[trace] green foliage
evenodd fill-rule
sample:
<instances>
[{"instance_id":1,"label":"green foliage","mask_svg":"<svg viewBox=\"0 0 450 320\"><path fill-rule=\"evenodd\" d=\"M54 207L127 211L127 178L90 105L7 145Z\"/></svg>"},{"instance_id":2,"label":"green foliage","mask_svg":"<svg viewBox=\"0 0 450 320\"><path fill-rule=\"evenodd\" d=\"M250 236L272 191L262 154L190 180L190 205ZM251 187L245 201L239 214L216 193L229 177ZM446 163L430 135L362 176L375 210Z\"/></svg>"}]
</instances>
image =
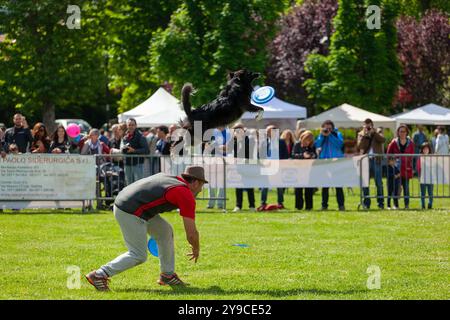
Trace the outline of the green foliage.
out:
<instances>
[{"instance_id":1,"label":"green foliage","mask_svg":"<svg viewBox=\"0 0 450 320\"><path fill-rule=\"evenodd\" d=\"M332 21L337 12L338 5L337 0L305 0L302 5L293 7L279 22L280 30L271 43L270 48L270 58L266 72L267 76L266 83L272 86L276 89L278 97L285 100L308 108L308 115L314 115L315 111L307 92L303 85L308 76L305 71L305 64L306 60L310 54L318 54L327 55L329 51L329 41L323 40L330 38L333 32L332 27Z\"/></svg>"},{"instance_id":2,"label":"green foliage","mask_svg":"<svg viewBox=\"0 0 450 320\"><path fill-rule=\"evenodd\" d=\"M324 109L341 104L345 102L376 112L382 112L391 105L395 92L400 80L400 68L396 54L396 31L394 23L397 13L395 6L392 1L360 1L340 0L337 15L334 20L335 32L331 38L330 53L327 57L317 54L309 56L305 66L306 71L312 74L312 78L305 81L305 86L317 105ZM366 9L368 5L379 5L382 9L381 29L368 30L366 23Z\"/></svg>"},{"instance_id":3,"label":"green foliage","mask_svg":"<svg viewBox=\"0 0 450 320\"><path fill-rule=\"evenodd\" d=\"M119 112L124 112L134 107L149 97L153 91L155 91L160 83L152 81L150 63L148 56L148 49L152 41L152 33L161 27L164 28L168 25L172 12L175 11L181 1L179 0L149 0L145 1L135 0L108 0L107 10L105 12L109 25L109 44L108 51L111 58L110 68L111 78L110 87L118 90L122 93L122 97L119 103Z\"/></svg>"},{"instance_id":4,"label":"green foliage","mask_svg":"<svg viewBox=\"0 0 450 320\"><path fill-rule=\"evenodd\" d=\"M70 30L64 25L68 17L67 2L48 0L24 0L16 1L0 0L0 33L8 37L0 45L0 108L7 120L17 108L26 113L29 119L45 119L49 123L56 112L58 116L73 116L91 114L92 121L104 122L106 103L110 105L113 113L116 109L116 101L120 96L119 111L123 112L142 102L165 81L174 86L174 93L178 95L183 84L190 81L199 89L193 104L204 102L216 96L225 81L226 72L244 67L261 72L267 71L268 47L277 29L280 16L289 12L292 6L302 4L304 0L226 0L147 0L80 0L75 3L81 7L81 30ZM398 82L398 65L394 50L396 42L393 20L399 13L421 17L427 9L434 8L449 12L450 2L445 0L385 0L381 1L341 0L340 16L335 19L336 33L331 40L332 54L328 57L311 55L305 67L314 77L307 81L307 89L317 105L325 108L345 101L377 111L390 107L392 93ZM366 5L381 3L383 9L382 28L379 32L366 29L364 15Z\"/></svg>"},{"instance_id":5,"label":"green foliage","mask_svg":"<svg viewBox=\"0 0 450 320\"><path fill-rule=\"evenodd\" d=\"M151 88L155 85L151 83L148 84L150 87L143 88L135 82L136 83L131 83L125 87L122 93L120 101L118 103L118 112L121 113L131 109L137 106L147 99L151 94L150 88Z\"/></svg>"},{"instance_id":6,"label":"green foliage","mask_svg":"<svg viewBox=\"0 0 450 320\"><path fill-rule=\"evenodd\" d=\"M66 3L62 2L47 0L37 2L32 0L10 1L1 0L0 6L5 6L8 11L2 11L0 19L0 32L7 34L7 41L0 43L0 91L6 90L9 95L9 101L18 105L22 110L28 114L42 115L47 121L48 126L54 117L54 111L70 107L74 102L88 104L93 102L97 97L99 92L103 92L106 80L102 52L104 45L104 35L102 23L98 13L102 11L101 2L83 1L77 2L81 8L81 29L68 29L65 24L69 16Z\"/></svg>"},{"instance_id":7,"label":"green foliage","mask_svg":"<svg viewBox=\"0 0 450 320\"><path fill-rule=\"evenodd\" d=\"M156 81L162 82L166 80L174 84L174 92L178 95L182 86L186 82L192 82L198 91L195 97L195 103L205 102L217 95L220 86L225 83L225 76L227 72L243 68L247 68L255 71L264 72L267 60L267 45L276 31L275 23L286 6L284 1L258 0L249 1L243 0L226 1L210 0L189 0L184 2L173 15L169 26L165 29L159 29L154 35L154 39L151 46L151 65Z\"/></svg>"},{"instance_id":8,"label":"green foliage","mask_svg":"<svg viewBox=\"0 0 450 320\"><path fill-rule=\"evenodd\" d=\"M426 12L428 10L433 9L437 9L450 14L450 1L446 0L395 0L398 6L401 15L405 15L412 16L418 18L422 17Z\"/></svg>"}]
</instances>

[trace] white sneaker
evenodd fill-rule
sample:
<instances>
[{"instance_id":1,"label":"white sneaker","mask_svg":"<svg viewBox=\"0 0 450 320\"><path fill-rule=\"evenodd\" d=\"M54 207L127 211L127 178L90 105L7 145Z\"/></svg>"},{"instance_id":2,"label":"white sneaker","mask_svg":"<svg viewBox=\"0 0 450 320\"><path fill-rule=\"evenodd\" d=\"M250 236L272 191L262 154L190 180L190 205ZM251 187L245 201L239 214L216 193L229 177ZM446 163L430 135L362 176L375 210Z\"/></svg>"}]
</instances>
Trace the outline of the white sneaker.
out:
<instances>
[{"instance_id":1,"label":"white sneaker","mask_svg":"<svg viewBox=\"0 0 450 320\"><path fill-rule=\"evenodd\" d=\"M256 212L256 208L252 207L248 209L250 210L248 211L252 212Z\"/></svg>"},{"instance_id":2,"label":"white sneaker","mask_svg":"<svg viewBox=\"0 0 450 320\"><path fill-rule=\"evenodd\" d=\"M242 210L238 207L235 207L232 212L238 212Z\"/></svg>"}]
</instances>

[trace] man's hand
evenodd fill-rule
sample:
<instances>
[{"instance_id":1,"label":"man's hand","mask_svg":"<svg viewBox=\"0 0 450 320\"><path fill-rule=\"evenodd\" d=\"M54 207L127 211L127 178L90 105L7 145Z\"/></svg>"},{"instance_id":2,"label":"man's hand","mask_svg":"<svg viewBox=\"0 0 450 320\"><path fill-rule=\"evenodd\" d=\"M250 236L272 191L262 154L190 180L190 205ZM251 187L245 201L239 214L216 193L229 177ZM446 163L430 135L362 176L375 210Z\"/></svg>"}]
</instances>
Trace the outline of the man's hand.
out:
<instances>
[{"instance_id":1,"label":"man's hand","mask_svg":"<svg viewBox=\"0 0 450 320\"><path fill-rule=\"evenodd\" d=\"M135 149L130 146L127 147L127 152L130 153L134 153L135 151Z\"/></svg>"},{"instance_id":2,"label":"man's hand","mask_svg":"<svg viewBox=\"0 0 450 320\"><path fill-rule=\"evenodd\" d=\"M370 126L366 126L365 128L364 126L364 132L365 136L370 137L372 137L375 133L374 128Z\"/></svg>"},{"instance_id":3,"label":"man's hand","mask_svg":"<svg viewBox=\"0 0 450 320\"><path fill-rule=\"evenodd\" d=\"M196 221L190 218L184 217L183 216L183 220L187 239L191 246L192 252L186 255L191 257L190 260L194 260L195 264L196 263L199 257L200 246L199 243L199 234L196 228L195 222Z\"/></svg>"},{"instance_id":4,"label":"man's hand","mask_svg":"<svg viewBox=\"0 0 450 320\"><path fill-rule=\"evenodd\" d=\"M199 255L199 250L198 248L196 249L192 246L191 245L192 253L189 253L186 255L192 257L188 260L194 260L195 264L197 262Z\"/></svg>"}]
</instances>

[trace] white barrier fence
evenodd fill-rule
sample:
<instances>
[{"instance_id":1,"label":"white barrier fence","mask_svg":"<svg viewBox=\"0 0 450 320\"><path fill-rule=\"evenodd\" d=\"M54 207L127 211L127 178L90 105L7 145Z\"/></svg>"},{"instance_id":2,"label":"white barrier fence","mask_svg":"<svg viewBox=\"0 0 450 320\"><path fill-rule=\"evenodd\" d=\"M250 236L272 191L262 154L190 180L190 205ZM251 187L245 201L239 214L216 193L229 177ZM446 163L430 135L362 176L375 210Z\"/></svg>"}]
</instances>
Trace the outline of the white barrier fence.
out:
<instances>
[{"instance_id":1,"label":"white barrier fence","mask_svg":"<svg viewBox=\"0 0 450 320\"><path fill-rule=\"evenodd\" d=\"M95 158L92 156L70 155L36 154L24 154L20 155L9 155L4 158L0 158L0 208L11 208L16 209L41 207L45 208L72 207L82 207L84 201L96 199L96 173Z\"/></svg>"},{"instance_id":2,"label":"white barrier fence","mask_svg":"<svg viewBox=\"0 0 450 320\"><path fill-rule=\"evenodd\" d=\"M202 158L206 177L211 187L218 188L222 187L226 184L226 188L243 188L310 187L359 187L362 180L365 187L369 184L369 170L361 170L360 165L368 167L368 158L361 156L356 156L349 158L315 160L248 160L229 157L218 157L204 158L198 157L198 161L194 158L183 162L186 166L186 163L198 163ZM166 163L163 167L168 174L172 174L174 165L172 159L166 159Z\"/></svg>"},{"instance_id":3,"label":"white barrier fence","mask_svg":"<svg viewBox=\"0 0 450 320\"><path fill-rule=\"evenodd\" d=\"M102 171L97 168L98 162L112 161L113 157L109 156L56 155L51 154L25 154L21 155L9 155L5 158L0 159L0 208L20 208L35 207L50 208L84 206L84 201L103 200L113 200L118 191L103 194L115 179L122 179L120 175L101 175ZM181 173L187 165L195 164L204 166L206 177L210 183L205 187L220 188L284 187L359 186L361 179L368 182L368 172L360 170L361 157L323 160L271 160L247 161L242 159L215 157L191 157L180 160L167 157L161 159L160 171L170 174L177 175ZM122 161L125 156L121 154L121 159L116 161ZM145 158L153 159L154 157L146 156ZM124 186L123 182L116 185Z\"/></svg>"},{"instance_id":4,"label":"white barrier fence","mask_svg":"<svg viewBox=\"0 0 450 320\"><path fill-rule=\"evenodd\" d=\"M95 156L40 154L23 154L21 155L10 155L0 159L0 209L36 207L48 208L71 207L84 207L86 201L107 201L111 202L125 184L123 174L116 174L108 170L102 171L99 160L103 163L108 162L120 168L120 162L129 156L121 155L117 158L111 155ZM325 187L369 187L369 156L356 156L348 158L316 160L247 160L228 157L207 157L195 156L185 158L181 161L168 157L159 158L159 171L178 176L188 164L202 165L205 169L206 179L210 182L205 188L230 188ZM449 191L450 171L450 157L438 156L424 157L410 155L423 165L419 179L421 183L435 183L436 197L445 198L450 197L445 191ZM147 164L156 157L144 156ZM411 192L410 198L421 196L416 192ZM105 192L108 188L114 188L114 192ZM378 197L372 193L366 197ZM199 199L207 200L210 195Z\"/></svg>"},{"instance_id":5,"label":"white barrier fence","mask_svg":"<svg viewBox=\"0 0 450 320\"><path fill-rule=\"evenodd\" d=\"M446 199L450 198L450 155L428 154L373 154L371 155L365 155L361 160L361 168L362 172L371 173L372 178L372 183L368 186L365 182L361 181L360 199L360 207L370 207L371 199L377 202L379 207L383 207L387 201L388 206L392 201L395 207L399 207L399 200L403 198L405 207L409 207L410 199L420 199L422 208L427 206L432 207L433 199Z\"/></svg>"}]
</instances>

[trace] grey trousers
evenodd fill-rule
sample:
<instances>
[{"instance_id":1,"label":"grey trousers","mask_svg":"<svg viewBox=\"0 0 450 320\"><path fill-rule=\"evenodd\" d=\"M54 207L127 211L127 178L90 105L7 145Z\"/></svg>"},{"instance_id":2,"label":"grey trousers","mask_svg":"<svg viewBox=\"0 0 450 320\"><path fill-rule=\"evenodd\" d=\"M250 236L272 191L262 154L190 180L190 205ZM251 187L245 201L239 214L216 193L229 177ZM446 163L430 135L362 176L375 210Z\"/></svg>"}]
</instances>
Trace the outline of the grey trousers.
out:
<instances>
[{"instance_id":1,"label":"grey trousers","mask_svg":"<svg viewBox=\"0 0 450 320\"><path fill-rule=\"evenodd\" d=\"M125 212L114 206L114 214L116 219L120 226L128 251L100 268L111 277L126 270L143 263L147 260L148 251L147 246L148 239L146 234L149 234L156 240L158 248L158 252L160 263L160 269L162 273L173 273L175 269L174 242L173 235L173 229L171 225L159 215L156 216L146 221L134 215Z\"/></svg>"},{"instance_id":2,"label":"grey trousers","mask_svg":"<svg viewBox=\"0 0 450 320\"><path fill-rule=\"evenodd\" d=\"M214 188L210 187L208 190L209 192L209 196L210 198L208 202L208 207L213 208L216 202L216 199L210 199L213 198L224 198L225 196L225 189L223 188ZM224 200L220 199L222 200L217 200L217 205L218 209L224 209Z\"/></svg>"}]
</instances>

